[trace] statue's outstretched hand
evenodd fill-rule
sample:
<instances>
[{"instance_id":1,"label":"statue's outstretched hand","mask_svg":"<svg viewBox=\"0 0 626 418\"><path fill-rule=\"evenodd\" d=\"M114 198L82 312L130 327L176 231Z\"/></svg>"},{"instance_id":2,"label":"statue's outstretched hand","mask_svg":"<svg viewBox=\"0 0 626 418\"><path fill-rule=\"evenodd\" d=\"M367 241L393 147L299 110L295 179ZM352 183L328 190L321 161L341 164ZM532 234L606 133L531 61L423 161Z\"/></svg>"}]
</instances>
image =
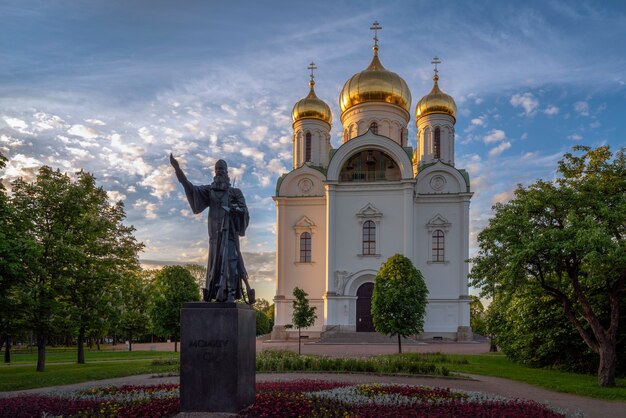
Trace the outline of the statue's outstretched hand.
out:
<instances>
[{"instance_id":1,"label":"statue's outstretched hand","mask_svg":"<svg viewBox=\"0 0 626 418\"><path fill-rule=\"evenodd\" d=\"M177 160L174 158L172 153L170 153L170 162L173 167L174 167L177 179L178 179L180 183L186 181L186 177L183 172Z\"/></svg>"},{"instance_id":2,"label":"statue's outstretched hand","mask_svg":"<svg viewBox=\"0 0 626 418\"><path fill-rule=\"evenodd\" d=\"M174 158L172 153L170 153L170 162L172 166L173 166L176 171L180 170L180 167L178 161Z\"/></svg>"}]
</instances>

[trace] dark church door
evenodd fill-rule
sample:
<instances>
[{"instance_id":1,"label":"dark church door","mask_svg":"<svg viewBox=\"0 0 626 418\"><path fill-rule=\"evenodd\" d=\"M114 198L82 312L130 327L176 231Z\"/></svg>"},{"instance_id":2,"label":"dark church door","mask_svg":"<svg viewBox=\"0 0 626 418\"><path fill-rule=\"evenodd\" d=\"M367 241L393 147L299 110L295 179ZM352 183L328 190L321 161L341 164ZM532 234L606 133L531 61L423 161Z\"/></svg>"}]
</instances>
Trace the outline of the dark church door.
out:
<instances>
[{"instance_id":1,"label":"dark church door","mask_svg":"<svg viewBox=\"0 0 626 418\"><path fill-rule=\"evenodd\" d=\"M358 288L357 293L356 318L356 331L359 332L376 332L375 331L371 314L371 301L374 285L373 283L364 283Z\"/></svg>"}]
</instances>

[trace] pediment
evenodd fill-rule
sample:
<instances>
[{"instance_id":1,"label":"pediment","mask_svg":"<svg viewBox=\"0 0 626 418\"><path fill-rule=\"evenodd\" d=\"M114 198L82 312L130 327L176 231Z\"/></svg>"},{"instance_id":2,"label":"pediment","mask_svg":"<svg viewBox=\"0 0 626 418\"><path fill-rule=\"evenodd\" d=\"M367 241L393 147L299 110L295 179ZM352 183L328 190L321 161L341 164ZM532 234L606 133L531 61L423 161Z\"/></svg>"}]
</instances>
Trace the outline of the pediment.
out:
<instances>
[{"instance_id":1,"label":"pediment","mask_svg":"<svg viewBox=\"0 0 626 418\"><path fill-rule=\"evenodd\" d=\"M375 206L370 203L368 203L368 204L359 210L356 215L360 218L377 218L382 217L382 212L379 211Z\"/></svg>"}]
</instances>

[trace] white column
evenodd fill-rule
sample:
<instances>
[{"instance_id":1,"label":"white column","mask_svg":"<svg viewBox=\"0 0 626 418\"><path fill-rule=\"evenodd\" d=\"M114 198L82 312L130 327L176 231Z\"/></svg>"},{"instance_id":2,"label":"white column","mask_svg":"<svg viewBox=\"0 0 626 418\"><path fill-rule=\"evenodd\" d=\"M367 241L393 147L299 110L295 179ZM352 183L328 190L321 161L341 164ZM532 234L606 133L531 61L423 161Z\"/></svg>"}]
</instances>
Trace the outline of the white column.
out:
<instances>
[{"instance_id":1,"label":"white column","mask_svg":"<svg viewBox=\"0 0 626 418\"><path fill-rule=\"evenodd\" d=\"M324 309L324 326L335 324L329 324L329 320L337 316L335 311L336 307L332 299L327 298L327 295L336 293L334 277L335 265L335 250L334 248L336 240L336 219L335 212L336 208L335 195L335 185L331 184L326 184L326 236L326 289Z\"/></svg>"},{"instance_id":2,"label":"white column","mask_svg":"<svg viewBox=\"0 0 626 418\"><path fill-rule=\"evenodd\" d=\"M403 184L404 189L403 194L404 226L403 230L404 236L404 255L411 259L414 253L414 227L413 204L413 198L414 182L408 182Z\"/></svg>"}]
</instances>

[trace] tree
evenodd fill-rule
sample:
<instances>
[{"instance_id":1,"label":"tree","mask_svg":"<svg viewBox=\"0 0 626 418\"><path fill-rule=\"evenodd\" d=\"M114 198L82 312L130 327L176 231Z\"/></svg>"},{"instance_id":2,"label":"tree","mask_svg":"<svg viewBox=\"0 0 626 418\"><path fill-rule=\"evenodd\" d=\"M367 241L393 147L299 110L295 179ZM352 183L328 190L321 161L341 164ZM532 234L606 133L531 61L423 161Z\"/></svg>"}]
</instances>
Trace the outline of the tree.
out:
<instances>
[{"instance_id":1,"label":"tree","mask_svg":"<svg viewBox=\"0 0 626 418\"><path fill-rule=\"evenodd\" d=\"M486 329L485 318L486 316L484 307L479 297L471 294L470 311L470 325L473 331L478 334L482 335L486 335Z\"/></svg>"},{"instance_id":2,"label":"tree","mask_svg":"<svg viewBox=\"0 0 626 418\"><path fill-rule=\"evenodd\" d=\"M106 192L100 187L96 187L95 178L90 174L80 170L75 181L70 182L67 198L73 203L72 216L69 222L69 233L65 258L64 274L67 278L66 291L58 298L67 305L65 311L76 328L78 363L84 365L84 341L87 336L101 336L107 324L101 320L112 307L111 300L114 289L120 285L124 277L140 269L137 255L144 245L137 243L133 235L134 228L123 225L125 214L122 202L113 205L109 204Z\"/></svg>"},{"instance_id":3,"label":"tree","mask_svg":"<svg viewBox=\"0 0 626 418\"><path fill-rule=\"evenodd\" d=\"M177 342L180 336L180 310L185 302L200 301L200 295L197 283L188 270L181 266L166 266L156 273L152 293L152 299L150 305L150 316L157 335L174 339L175 345L175 351L177 351Z\"/></svg>"},{"instance_id":4,"label":"tree","mask_svg":"<svg viewBox=\"0 0 626 418\"><path fill-rule=\"evenodd\" d=\"M303 290L297 287L295 287L293 291L294 300L293 305L292 321L294 326L298 329L298 354L301 354L301 328L307 328L313 325L317 317L316 312L316 307L311 307L307 298L308 294Z\"/></svg>"},{"instance_id":5,"label":"tree","mask_svg":"<svg viewBox=\"0 0 626 418\"><path fill-rule=\"evenodd\" d=\"M401 338L423 332L425 310L426 308L428 291L421 272L415 268L410 259L400 254L396 254L388 259L382 266L376 277L372 298L372 306L371 310L374 324L376 331L390 336L397 335L398 343L398 352L402 353Z\"/></svg>"},{"instance_id":6,"label":"tree","mask_svg":"<svg viewBox=\"0 0 626 418\"><path fill-rule=\"evenodd\" d=\"M583 155L567 153L559 163L559 178L554 182L539 181L527 187L518 186L511 201L494 205L494 216L478 238L479 254L471 260L474 264L470 277L474 286L481 287L484 295L493 296L511 293L520 288L536 285L543 294L558 302L565 317L575 328L586 345L599 356L598 383L602 386L614 386L617 360L617 340L620 312L620 300L626 288L626 156L623 147L613 156L607 145L596 149L578 146L573 149ZM601 294L607 302L601 306L594 306L593 298Z\"/></svg>"},{"instance_id":7,"label":"tree","mask_svg":"<svg viewBox=\"0 0 626 418\"><path fill-rule=\"evenodd\" d=\"M24 297L26 320L36 337L37 349L37 371L45 371L45 348L49 337L57 325L55 321L62 316L62 304L57 298L64 294L68 287L67 263L75 249L71 248L73 228L72 223L76 218L77 209L70 197L72 182L68 175L45 166L40 169L35 182L29 184L20 178L12 182L12 195L11 202L15 211L15 220L21 225L20 232L29 238L32 245L26 257L22 259L21 267L24 280L21 284L21 292Z\"/></svg>"},{"instance_id":8,"label":"tree","mask_svg":"<svg viewBox=\"0 0 626 418\"><path fill-rule=\"evenodd\" d=\"M132 352L132 343L134 337L148 333L149 327L150 319L146 310L150 297L151 283L145 281L140 273L131 273L126 276L121 288L120 298L121 302L119 305L120 312L118 329L129 342L128 350Z\"/></svg>"},{"instance_id":9,"label":"tree","mask_svg":"<svg viewBox=\"0 0 626 418\"><path fill-rule=\"evenodd\" d=\"M0 180L0 350L5 343L4 363L11 363L11 341L25 326L23 306L23 294L20 290L25 278L25 272L22 266L23 262L33 256L34 244L29 236L24 233L25 226L18 217L13 205L6 193L5 187ZM5 167L7 159L0 152L0 171Z\"/></svg>"},{"instance_id":10,"label":"tree","mask_svg":"<svg viewBox=\"0 0 626 418\"><path fill-rule=\"evenodd\" d=\"M270 306L271 306L268 301L262 298L258 298L253 306L256 314L256 335L263 335L267 334L272 331L273 323L273 315L270 319L269 312Z\"/></svg>"},{"instance_id":11,"label":"tree","mask_svg":"<svg viewBox=\"0 0 626 418\"><path fill-rule=\"evenodd\" d=\"M184 267L188 270L197 282L199 290L206 287L207 265L190 264L186 264Z\"/></svg>"}]
</instances>

